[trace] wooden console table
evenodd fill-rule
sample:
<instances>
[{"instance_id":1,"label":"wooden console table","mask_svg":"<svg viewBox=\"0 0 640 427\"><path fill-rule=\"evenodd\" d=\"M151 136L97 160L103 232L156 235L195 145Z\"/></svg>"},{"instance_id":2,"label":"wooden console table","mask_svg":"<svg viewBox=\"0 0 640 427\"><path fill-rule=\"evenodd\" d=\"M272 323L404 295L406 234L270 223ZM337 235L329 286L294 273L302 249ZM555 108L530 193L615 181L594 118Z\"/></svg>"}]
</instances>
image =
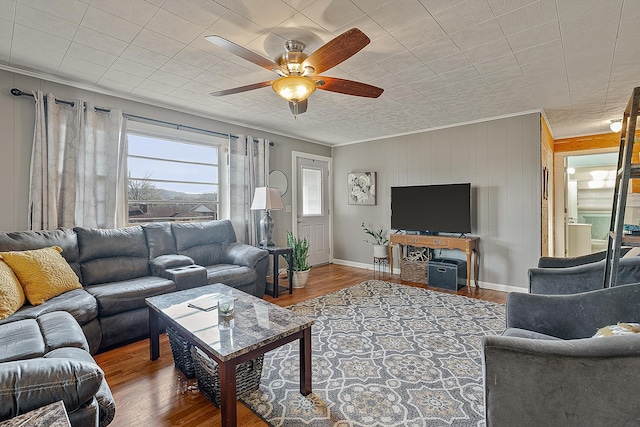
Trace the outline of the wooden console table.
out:
<instances>
[{"instance_id":1,"label":"wooden console table","mask_svg":"<svg viewBox=\"0 0 640 427\"><path fill-rule=\"evenodd\" d=\"M422 235L400 234L391 234L389 250L390 252L390 271L393 272L393 245L423 247L433 249L451 249L460 250L466 253L467 261L467 288L471 291L471 275L472 255L474 255L474 281L476 288L478 287L479 263L478 237L463 237L441 236Z\"/></svg>"}]
</instances>

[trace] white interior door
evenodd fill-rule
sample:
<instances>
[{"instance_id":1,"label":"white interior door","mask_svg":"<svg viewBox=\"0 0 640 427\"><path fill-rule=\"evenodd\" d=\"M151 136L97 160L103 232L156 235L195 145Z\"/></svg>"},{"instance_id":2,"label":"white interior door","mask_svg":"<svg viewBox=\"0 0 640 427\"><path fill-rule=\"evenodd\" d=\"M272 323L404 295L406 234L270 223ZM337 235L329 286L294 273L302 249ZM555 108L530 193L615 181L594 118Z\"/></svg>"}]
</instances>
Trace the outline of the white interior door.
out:
<instances>
[{"instance_id":1,"label":"white interior door","mask_svg":"<svg viewBox=\"0 0 640 427\"><path fill-rule=\"evenodd\" d=\"M310 246L309 255L309 262L312 266L331 262L331 252L330 245L331 241L330 200L330 181L329 177L330 159L301 153L294 153L294 168L296 172L294 181L295 189L294 212L295 229L298 237L306 237L309 241Z\"/></svg>"}]
</instances>

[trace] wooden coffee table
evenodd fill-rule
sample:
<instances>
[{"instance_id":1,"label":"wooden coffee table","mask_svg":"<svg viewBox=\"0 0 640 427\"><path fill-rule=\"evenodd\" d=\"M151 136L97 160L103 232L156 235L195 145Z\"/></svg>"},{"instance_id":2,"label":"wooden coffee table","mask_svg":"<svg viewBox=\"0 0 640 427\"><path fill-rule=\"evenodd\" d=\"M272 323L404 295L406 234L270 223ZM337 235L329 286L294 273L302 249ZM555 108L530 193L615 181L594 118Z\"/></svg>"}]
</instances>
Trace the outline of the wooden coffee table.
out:
<instances>
[{"instance_id":1,"label":"wooden coffee table","mask_svg":"<svg viewBox=\"0 0 640 427\"><path fill-rule=\"evenodd\" d=\"M222 284L215 284L148 298L146 302L149 308L150 354L151 361L158 359L160 351L159 343L160 319L178 331L180 335L200 349L219 364L221 391L221 406L222 426L237 426L236 399L236 365L253 359L267 352L297 339L300 347L300 393L305 396L311 393L312 385L311 362L311 327L314 321L273 304ZM206 311L189 307L190 302L216 299L211 294L231 294L236 298L233 325L228 329L219 328L217 310Z\"/></svg>"}]
</instances>

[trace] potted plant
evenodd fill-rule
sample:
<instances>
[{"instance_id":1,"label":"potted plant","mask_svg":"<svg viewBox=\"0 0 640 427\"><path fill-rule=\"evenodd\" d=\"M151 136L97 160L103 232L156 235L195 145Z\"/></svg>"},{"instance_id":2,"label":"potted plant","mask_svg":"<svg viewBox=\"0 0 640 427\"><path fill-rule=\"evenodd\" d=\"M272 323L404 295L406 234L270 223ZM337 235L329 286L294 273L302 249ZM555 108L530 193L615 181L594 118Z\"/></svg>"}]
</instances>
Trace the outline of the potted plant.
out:
<instances>
[{"instance_id":1,"label":"potted plant","mask_svg":"<svg viewBox=\"0 0 640 427\"><path fill-rule=\"evenodd\" d=\"M385 234L383 229L373 230L367 227L363 221L361 226L366 235L371 236L371 240L365 239L364 241L373 245L373 253L375 258L384 258L388 257L388 245L389 241Z\"/></svg>"},{"instance_id":2,"label":"potted plant","mask_svg":"<svg viewBox=\"0 0 640 427\"><path fill-rule=\"evenodd\" d=\"M309 244L307 239L294 237L292 231L287 231L287 246L293 249L291 257L285 256L286 261L290 264L293 271L293 288L304 288L308 279L310 267L308 263L309 251Z\"/></svg>"}]
</instances>

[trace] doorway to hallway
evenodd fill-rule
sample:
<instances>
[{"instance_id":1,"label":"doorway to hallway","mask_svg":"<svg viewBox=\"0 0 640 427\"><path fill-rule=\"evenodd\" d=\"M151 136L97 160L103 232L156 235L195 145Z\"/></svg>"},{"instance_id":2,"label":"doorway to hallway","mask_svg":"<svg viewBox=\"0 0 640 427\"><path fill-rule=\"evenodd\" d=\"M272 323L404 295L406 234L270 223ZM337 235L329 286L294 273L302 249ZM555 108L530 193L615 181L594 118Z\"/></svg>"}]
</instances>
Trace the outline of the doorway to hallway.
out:
<instances>
[{"instance_id":1,"label":"doorway to hallway","mask_svg":"<svg viewBox=\"0 0 640 427\"><path fill-rule=\"evenodd\" d=\"M565 157L565 234L565 254L568 258L606 250L612 208L618 152L571 155Z\"/></svg>"}]
</instances>

